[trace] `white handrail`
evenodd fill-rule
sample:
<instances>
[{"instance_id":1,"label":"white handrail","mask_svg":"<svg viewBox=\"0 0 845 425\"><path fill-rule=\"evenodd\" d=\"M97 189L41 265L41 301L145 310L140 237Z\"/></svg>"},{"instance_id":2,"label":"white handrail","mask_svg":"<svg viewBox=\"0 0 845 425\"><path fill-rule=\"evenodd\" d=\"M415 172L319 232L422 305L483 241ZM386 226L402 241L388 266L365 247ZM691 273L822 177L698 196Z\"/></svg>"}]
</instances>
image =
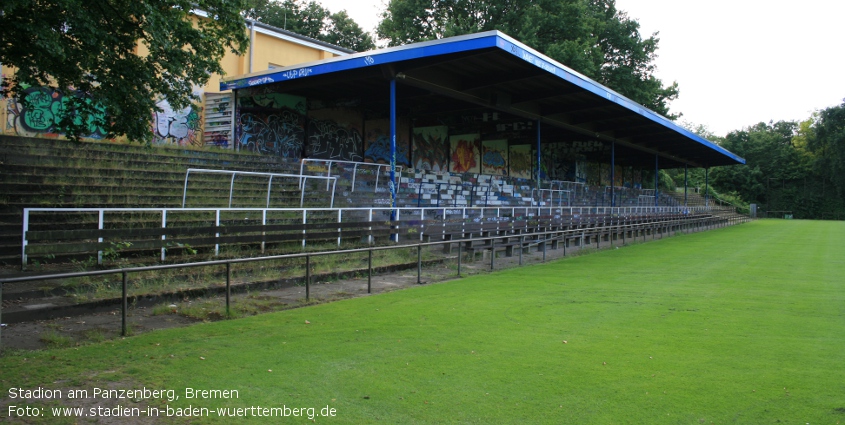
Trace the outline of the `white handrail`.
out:
<instances>
[{"instance_id":1,"label":"white handrail","mask_svg":"<svg viewBox=\"0 0 845 425\"><path fill-rule=\"evenodd\" d=\"M519 209L527 216L535 210L531 207L513 207L509 208L489 207L444 206L446 207L378 207L332 208L321 207L313 208L174 208L23 208L22 246L22 267L26 266L28 241L27 236L31 221L31 213L49 212L68 213L98 213L98 229L105 229L105 213L152 212L161 213L161 229L167 228L168 218L181 212L205 212L214 213L215 225L219 226L220 214L235 212L254 212L261 213L262 224L266 225L267 213L280 212L296 212L302 214L304 225L310 212L330 212L337 213L339 218L352 211L365 211L369 213L369 220L373 222L373 211L380 211L388 213L395 212L395 217L404 216L412 217L425 215L425 211L442 211L443 216L459 214L465 219L470 216L475 217L501 217L501 210L510 210L513 218ZM704 206L688 207L600 207L602 214L620 214L633 215L654 213L658 212L683 214L683 211L703 212L712 209ZM584 214L585 210L589 211L594 208L568 206L570 207L558 207L560 215L567 213L574 217ZM164 259L165 251L163 249L160 257ZM479 214L467 214L468 210ZM599 208L595 208L595 213L599 213ZM539 208L536 213L541 214ZM554 211L550 208L550 214Z\"/></svg>"},{"instance_id":2,"label":"white handrail","mask_svg":"<svg viewBox=\"0 0 845 425\"><path fill-rule=\"evenodd\" d=\"M247 175L269 177L267 189L266 207L269 208L272 183L274 177L284 177L297 178L299 181L299 186L301 194L300 199L300 208L304 203L304 192L305 186L303 179L307 182L307 178L325 180L327 181L327 190L329 190L329 182L332 185L330 207L333 207L337 177L309 176L292 174L276 173L252 172L247 171L227 170L201 169L190 168L186 170L183 192L182 208L185 208L189 176L191 173L216 174L231 174L230 189L228 207L231 208L235 177L239 175Z\"/></svg>"},{"instance_id":3,"label":"white handrail","mask_svg":"<svg viewBox=\"0 0 845 425\"><path fill-rule=\"evenodd\" d=\"M300 163L300 174L304 176L305 166L305 162L322 163L327 163L327 176L331 177L331 169L333 164L342 164L353 165L352 187L350 191L354 192L358 166L374 166L377 168L376 173L376 179L374 187L374 192L377 192L378 182L382 167L389 168L391 164L383 164L363 162L353 161L346 161L325 159L309 158L303 158ZM404 167L398 164L395 169L397 173L401 173L404 169ZM398 174L394 183L394 184L398 184Z\"/></svg>"}]
</instances>

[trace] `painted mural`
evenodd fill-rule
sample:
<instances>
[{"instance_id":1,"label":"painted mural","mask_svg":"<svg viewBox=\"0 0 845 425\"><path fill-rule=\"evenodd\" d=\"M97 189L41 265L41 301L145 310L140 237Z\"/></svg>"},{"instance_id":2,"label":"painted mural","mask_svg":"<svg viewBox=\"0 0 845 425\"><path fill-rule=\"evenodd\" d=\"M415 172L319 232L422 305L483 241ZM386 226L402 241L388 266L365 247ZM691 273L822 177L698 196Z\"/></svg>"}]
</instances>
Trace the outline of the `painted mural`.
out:
<instances>
[{"instance_id":1,"label":"painted mural","mask_svg":"<svg viewBox=\"0 0 845 425\"><path fill-rule=\"evenodd\" d=\"M307 140L305 152L308 158L363 162L363 144L362 131L363 117L359 111L351 108L326 108L317 110L312 110L308 112Z\"/></svg>"},{"instance_id":2,"label":"painted mural","mask_svg":"<svg viewBox=\"0 0 845 425\"><path fill-rule=\"evenodd\" d=\"M153 129L153 144L165 144L202 146L202 142L201 108L194 105L189 106L175 112L167 100L161 100L155 104L162 110L159 112L154 112Z\"/></svg>"},{"instance_id":3,"label":"painted mural","mask_svg":"<svg viewBox=\"0 0 845 425\"><path fill-rule=\"evenodd\" d=\"M446 145L446 138L448 134L448 126L433 126L431 127L418 127L413 129L413 168L417 170L436 171L446 171L448 162L448 149Z\"/></svg>"},{"instance_id":4,"label":"painted mural","mask_svg":"<svg viewBox=\"0 0 845 425\"><path fill-rule=\"evenodd\" d=\"M578 156L572 148L571 143L548 143L542 145L541 166L541 178L552 180L565 181L576 181L576 160ZM536 150L532 150L532 158L536 156Z\"/></svg>"},{"instance_id":5,"label":"painted mural","mask_svg":"<svg viewBox=\"0 0 845 425\"><path fill-rule=\"evenodd\" d=\"M507 175L508 171L508 140L486 140L482 142L481 173L492 175Z\"/></svg>"},{"instance_id":6,"label":"painted mural","mask_svg":"<svg viewBox=\"0 0 845 425\"><path fill-rule=\"evenodd\" d=\"M480 141L480 134L464 134L450 137L451 156L449 172L458 173L479 173L481 168Z\"/></svg>"},{"instance_id":7,"label":"painted mural","mask_svg":"<svg viewBox=\"0 0 845 425\"><path fill-rule=\"evenodd\" d=\"M642 173L641 169L635 167L632 171L633 178L632 179L633 187L637 189L642 189Z\"/></svg>"},{"instance_id":8,"label":"painted mural","mask_svg":"<svg viewBox=\"0 0 845 425\"><path fill-rule=\"evenodd\" d=\"M597 162L587 162L586 173L586 183L591 186L601 186L601 164Z\"/></svg>"},{"instance_id":9,"label":"painted mural","mask_svg":"<svg viewBox=\"0 0 845 425\"><path fill-rule=\"evenodd\" d=\"M7 130L21 136L39 136L50 135L57 136L63 134L60 124L66 113L66 106L70 97L85 98L86 104L92 101L82 93L76 92L66 95L60 91L45 87L31 87L24 90L20 98L7 100L7 113L6 124ZM105 109L98 106L99 113L94 116L89 117L87 124L90 132L86 137L99 139L105 137L106 131L96 123L104 119Z\"/></svg>"},{"instance_id":10,"label":"painted mural","mask_svg":"<svg viewBox=\"0 0 845 425\"><path fill-rule=\"evenodd\" d=\"M365 122L366 135L364 157L364 162L370 162L386 164L390 164L390 141L389 137L390 123L386 118L381 120L373 120ZM408 120L401 118L397 124L396 159L396 164L410 167L409 143L408 136L410 128Z\"/></svg>"},{"instance_id":11,"label":"painted mural","mask_svg":"<svg viewBox=\"0 0 845 425\"><path fill-rule=\"evenodd\" d=\"M302 158L306 137L306 99L302 97L270 92L266 87L251 89L239 91L238 96L237 142L240 149L295 160Z\"/></svg>"},{"instance_id":12,"label":"painted mural","mask_svg":"<svg viewBox=\"0 0 845 425\"><path fill-rule=\"evenodd\" d=\"M299 160L302 156L305 131L305 117L295 111L288 109L283 109L271 114L259 112L248 112L244 111L240 114L238 122L239 129L238 134L238 142L241 149L253 152L271 155L294 160Z\"/></svg>"},{"instance_id":13,"label":"painted mural","mask_svg":"<svg viewBox=\"0 0 845 425\"><path fill-rule=\"evenodd\" d=\"M576 176L575 181L578 182L583 183L587 182L587 163L585 155L576 155Z\"/></svg>"},{"instance_id":14,"label":"painted mural","mask_svg":"<svg viewBox=\"0 0 845 425\"><path fill-rule=\"evenodd\" d=\"M531 145L512 145L509 149L509 172L511 177L530 179L532 178L532 174L533 166L531 153L532 149Z\"/></svg>"}]
</instances>

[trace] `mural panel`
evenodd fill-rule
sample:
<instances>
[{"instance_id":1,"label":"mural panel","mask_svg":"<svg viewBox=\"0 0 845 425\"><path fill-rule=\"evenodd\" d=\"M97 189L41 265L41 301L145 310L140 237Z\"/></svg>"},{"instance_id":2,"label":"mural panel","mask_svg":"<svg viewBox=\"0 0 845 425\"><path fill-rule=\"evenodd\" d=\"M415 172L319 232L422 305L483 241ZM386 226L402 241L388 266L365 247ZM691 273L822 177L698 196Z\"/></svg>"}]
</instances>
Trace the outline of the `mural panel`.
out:
<instances>
[{"instance_id":1,"label":"mural panel","mask_svg":"<svg viewBox=\"0 0 845 425\"><path fill-rule=\"evenodd\" d=\"M448 132L448 126L434 126L430 127L422 127L414 128L413 133L413 168L417 170L436 171L446 171L448 160L448 150L446 146L446 139Z\"/></svg>"},{"instance_id":2,"label":"mural panel","mask_svg":"<svg viewBox=\"0 0 845 425\"><path fill-rule=\"evenodd\" d=\"M363 160L362 115L356 110L345 108L327 108L309 112L309 117L307 131L307 138L306 155L310 158L327 159L362 162Z\"/></svg>"},{"instance_id":3,"label":"mural panel","mask_svg":"<svg viewBox=\"0 0 845 425\"><path fill-rule=\"evenodd\" d=\"M53 135L57 136L64 133L59 123L65 116L70 97L83 98L86 103L91 103L91 99L81 92L73 92L68 95L48 87L31 87L24 90L21 95L25 102L20 99L7 99L7 130L21 136L34 136ZM105 137L106 131L96 122L103 120L105 115L105 108L97 107L98 113L88 118L87 126L90 133L84 137L99 139Z\"/></svg>"},{"instance_id":4,"label":"mural panel","mask_svg":"<svg viewBox=\"0 0 845 425\"><path fill-rule=\"evenodd\" d=\"M480 134L463 134L463 135L450 136L451 158L449 171L456 173L479 173L481 160L480 149Z\"/></svg>"},{"instance_id":5,"label":"mural panel","mask_svg":"<svg viewBox=\"0 0 845 425\"><path fill-rule=\"evenodd\" d=\"M238 141L241 149L259 153L277 156L294 160L298 160L302 157L302 153L305 130L305 117L295 111L285 108L270 114L259 112L241 112L238 123L239 127L238 133L239 137Z\"/></svg>"},{"instance_id":6,"label":"mural panel","mask_svg":"<svg viewBox=\"0 0 845 425\"><path fill-rule=\"evenodd\" d=\"M201 108L193 105L174 112L168 101L162 100L155 104L162 110L159 112L154 112L153 130L153 144L166 144L202 146L201 126Z\"/></svg>"},{"instance_id":7,"label":"mural panel","mask_svg":"<svg viewBox=\"0 0 845 425\"><path fill-rule=\"evenodd\" d=\"M366 136L365 144L364 161L377 163L390 164L390 142L389 138L390 122L386 119L381 120L373 120L365 122ZM396 159L396 164L410 167L409 144L408 136L410 128L409 123L407 119L400 119L397 124Z\"/></svg>"},{"instance_id":8,"label":"mural panel","mask_svg":"<svg viewBox=\"0 0 845 425\"><path fill-rule=\"evenodd\" d=\"M596 162L587 162L587 170L586 181L588 185L593 186L601 186L601 164Z\"/></svg>"},{"instance_id":9,"label":"mural panel","mask_svg":"<svg viewBox=\"0 0 845 425\"><path fill-rule=\"evenodd\" d=\"M512 145L509 149L509 172L511 177L523 178L528 179L532 178L532 157L531 155L532 149L531 145Z\"/></svg>"},{"instance_id":10,"label":"mural panel","mask_svg":"<svg viewBox=\"0 0 845 425\"><path fill-rule=\"evenodd\" d=\"M482 157L481 161L482 167L481 172L485 174L496 175L507 175L508 171L508 140L487 140L482 142Z\"/></svg>"}]
</instances>

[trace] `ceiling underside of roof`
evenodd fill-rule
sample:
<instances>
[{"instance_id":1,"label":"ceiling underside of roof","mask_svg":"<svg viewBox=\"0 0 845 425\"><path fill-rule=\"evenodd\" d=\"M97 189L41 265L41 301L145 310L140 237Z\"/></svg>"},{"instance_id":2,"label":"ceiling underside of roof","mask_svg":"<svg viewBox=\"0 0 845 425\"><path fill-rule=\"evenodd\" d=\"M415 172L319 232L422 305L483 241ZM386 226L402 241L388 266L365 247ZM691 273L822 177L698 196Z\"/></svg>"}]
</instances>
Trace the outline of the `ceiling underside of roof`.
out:
<instances>
[{"instance_id":1,"label":"ceiling underside of roof","mask_svg":"<svg viewBox=\"0 0 845 425\"><path fill-rule=\"evenodd\" d=\"M390 95L389 82L392 77L397 80L397 110L400 116L418 117L449 114L467 114L493 111L542 122L543 140L599 140L608 146L615 141L617 164L654 167L656 155L661 168L704 167L745 163L743 159L673 124L642 107L591 81L574 83L524 58L497 46L435 55L421 55L408 59L323 73L311 76L270 83L274 88L290 94L322 99L353 99L366 109L377 115L387 114Z\"/></svg>"}]
</instances>

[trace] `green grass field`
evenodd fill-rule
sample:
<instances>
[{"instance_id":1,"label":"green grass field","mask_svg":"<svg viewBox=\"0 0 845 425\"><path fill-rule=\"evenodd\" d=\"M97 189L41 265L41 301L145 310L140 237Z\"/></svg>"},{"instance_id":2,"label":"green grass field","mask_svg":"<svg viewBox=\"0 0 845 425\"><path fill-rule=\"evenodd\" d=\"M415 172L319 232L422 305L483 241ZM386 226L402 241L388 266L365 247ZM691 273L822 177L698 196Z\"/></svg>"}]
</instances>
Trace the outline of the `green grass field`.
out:
<instances>
[{"instance_id":1,"label":"green grass field","mask_svg":"<svg viewBox=\"0 0 845 425\"><path fill-rule=\"evenodd\" d=\"M253 317L156 332L70 349L8 354L0 360L1 418L9 416L8 405L40 407L49 418L51 407L81 405L67 398L67 389L120 388L174 389L180 400L121 400L121 407L220 408L313 408L316 423L415 423L686 424L845 424L845 223L765 220L734 227L689 235L423 287ZM31 403L9 398L8 387L34 388L64 389L64 399ZM185 399L185 388L238 390L238 399ZM213 417L159 418L160 423L231 423L234 419ZM281 422L310 423L307 410ZM335 408L335 417L320 417L320 408ZM280 422L279 418L251 418L253 422Z\"/></svg>"}]
</instances>

